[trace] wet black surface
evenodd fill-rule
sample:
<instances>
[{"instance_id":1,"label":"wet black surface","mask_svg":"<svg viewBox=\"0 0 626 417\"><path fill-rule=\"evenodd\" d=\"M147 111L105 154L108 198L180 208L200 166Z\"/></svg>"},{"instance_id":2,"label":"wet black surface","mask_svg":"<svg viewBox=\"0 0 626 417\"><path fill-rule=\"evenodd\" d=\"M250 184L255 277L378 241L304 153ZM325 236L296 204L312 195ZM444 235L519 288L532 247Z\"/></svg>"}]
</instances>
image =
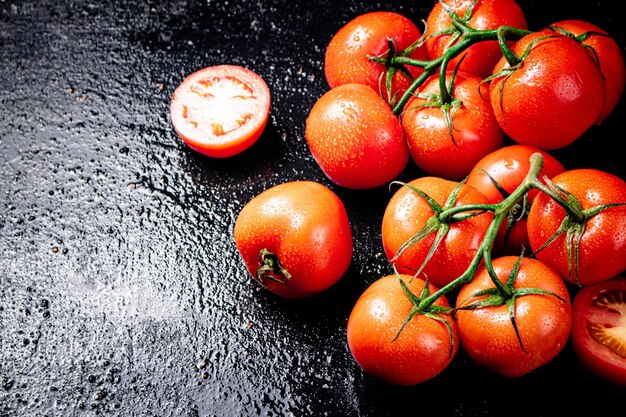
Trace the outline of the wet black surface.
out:
<instances>
[{"instance_id":1,"label":"wet black surface","mask_svg":"<svg viewBox=\"0 0 626 417\"><path fill-rule=\"evenodd\" d=\"M389 270L381 250L379 223L390 194L386 189L353 192L332 185L315 165L303 138L304 121L314 101L327 90L322 67L325 46L339 26L362 12L385 8L403 13L417 22L425 18L434 1L336 4L325 2L254 1L74 2L0 0L0 416L84 416L107 415L158 416L391 416L408 406L420 415L488 416L503 415L563 416L586 407L623 408L623 391L607 385L582 370L568 346L554 361L532 374L516 380L505 380L481 371L460 354L448 370L433 380L413 388L390 387L363 374L350 356L345 340L345 326L351 307L365 287ZM253 285L238 257L230 234L238 211L252 196L273 185L295 179L313 179L328 185L344 200L353 226L356 253L350 271L334 288L312 299L292 303L276 298ZM266 132L251 150L229 160L212 160L190 151L173 132L168 115L169 96L184 76L198 68L221 63L243 64L262 75L273 92L271 118ZM621 147L625 111L622 103L609 118L566 149L554 152L568 168L597 167L626 178ZM624 2L520 1L532 30L564 18L584 18L608 31L625 46ZM421 174L411 164L400 178L406 180Z\"/></svg>"}]
</instances>

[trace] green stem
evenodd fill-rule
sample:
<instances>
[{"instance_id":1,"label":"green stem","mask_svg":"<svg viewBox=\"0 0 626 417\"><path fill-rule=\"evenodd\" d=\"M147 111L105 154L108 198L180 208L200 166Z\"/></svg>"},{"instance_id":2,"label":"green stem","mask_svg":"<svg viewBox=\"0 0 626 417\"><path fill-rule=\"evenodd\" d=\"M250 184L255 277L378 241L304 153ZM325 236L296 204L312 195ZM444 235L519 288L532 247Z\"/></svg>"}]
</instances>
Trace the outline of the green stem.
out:
<instances>
[{"instance_id":1,"label":"green stem","mask_svg":"<svg viewBox=\"0 0 626 417\"><path fill-rule=\"evenodd\" d=\"M518 65L521 61L520 57L517 56L509 47L507 41L506 35L509 33L510 27L504 26L497 29L497 36L499 45L503 55L511 67Z\"/></svg>"},{"instance_id":2,"label":"green stem","mask_svg":"<svg viewBox=\"0 0 626 417\"><path fill-rule=\"evenodd\" d=\"M391 60L391 65L412 65L424 68L423 73L418 76L404 93L393 108L394 114L400 114L408 101L414 94L418 87L431 75L435 73L437 69L441 64L450 60L464 51L470 46L479 42L491 40L498 40L502 38L506 40L516 40L533 32L526 30L508 26L502 26L497 29L487 30L477 30L473 29L463 33L458 42L448 49L440 56L429 61L415 60L402 56L394 56Z\"/></svg>"},{"instance_id":3,"label":"green stem","mask_svg":"<svg viewBox=\"0 0 626 417\"><path fill-rule=\"evenodd\" d=\"M483 251L483 256L484 264L490 276L492 281L497 289L504 299L509 299L512 295L512 290L500 280L498 279L497 274L493 268L492 261L491 252L490 248ZM498 232L502 222L506 217L506 212L500 212L495 216L493 221L488 230L489 235L493 234L493 240Z\"/></svg>"},{"instance_id":4,"label":"green stem","mask_svg":"<svg viewBox=\"0 0 626 417\"><path fill-rule=\"evenodd\" d=\"M460 285L471 282L482 260L484 260L486 268L492 268L491 261L491 249L502 222L506 218L506 214L517 204L521 201L528 192L542 183L537 179L543 167L544 161L543 156L539 153L533 153L530 158L530 168L525 178L517 188L506 198L498 204L483 204L453 207L447 210L442 211L439 216L444 218L448 218L452 215L463 211L472 210L484 210L493 211L494 216L477 251L469 265L462 275L441 288L437 291L421 300L419 308L423 311L429 308L437 299L451 291ZM498 279L494 284L502 294L509 294L510 292Z\"/></svg>"},{"instance_id":5,"label":"green stem","mask_svg":"<svg viewBox=\"0 0 626 417\"><path fill-rule=\"evenodd\" d=\"M564 208L564 209L572 218L575 222L580 223L585 220L585 214L581 211L571 205L560 193L556 192L537 179L535 179L532 184L532 187L538 189L546 194Z\"/></svg>"},{"instance_id":6,"label":"green stem","mask_svg":"<svg viewBox=\"0 0 626 417\"><path fill-rule=\"evenodd\" d=\"M441 105L450 104L452 101L452 96L446 84L446 78L448 62L450 61L450 57L445 55L440 67L439 83Z\"/></svg>"}]
</instances>

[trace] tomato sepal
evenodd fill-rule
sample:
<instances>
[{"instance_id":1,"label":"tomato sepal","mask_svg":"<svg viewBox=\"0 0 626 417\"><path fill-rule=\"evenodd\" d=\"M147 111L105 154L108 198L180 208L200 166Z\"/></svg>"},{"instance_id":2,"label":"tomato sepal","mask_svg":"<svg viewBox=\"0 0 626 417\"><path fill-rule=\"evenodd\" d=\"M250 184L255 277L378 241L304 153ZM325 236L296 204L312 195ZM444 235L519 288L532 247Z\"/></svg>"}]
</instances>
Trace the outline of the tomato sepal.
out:
<instances>
[{"instance_id":1,"label":"tomato sepal","mask_svg":"<svg viewBox=\"0 0 626 417\"><path fill-rule=\"evenodd\" d=\"M491 307L496 307L506 305L509 315L510 320L516 334L521 349L526 353L517 324L515 310L516 302L518 298L530 295L539 295L554 296L564 303L568 301L556 293L539 288L531 287L515 288L515 282L523 257L523 252L518 258L507 278L506 283L502 283L494 270L490 261L484 262L494 287L474 292L464 299L455 309L455 314L457 310L474 310ZM481 298L466 305L468 301L477 298Z\"/></svg>"},{"instance_id":2,"label":"tomato sepal","mask_svg":"<svg viewBox=\"0 0 626 417\"><path fill-rule=\"evenodd\" d=\"M450 314L455 310L451 307L431 305L425 307L422 306L422 301L428 298L430 294L429 286L430 287L429 281L426 279L425 285L420 295L420 296L415 295L406 284L396 269L395 274L405 294L412 304L413 305L407 317L401 325L397 333L391 341L395 341L400 335L402 331L405 327L416 315L420 314L433 320L440 322L446 326L450 339L449 357L452 358L454 351L455 344L454 331L449 321L439 316L438 314Z\"/></svg>"},{"instance_id":3,"label":"tomato sepal","mask_svg":"<svg viewBox=\"0 0 626 417\"><path fill-rule=\"evenodd\" d=\"M277 255L271 252L268 249L264 248L260 250L258 260L259 268L257 269L254 277L257 282L263 286L267 286L264 281L266 279L285 285L293 276L281 265Z\"/></svg>"},{"instance_id":4,"label":"tomato sepal","mask_svg":"<svg viewBox=\"0 0 626 417\"><path fill-rule=\"evenodd\" d=\"M578 36L557 25L548 25L547 28L555 32L571 38L576 41L584 48L590 51L592 54L600 72L601 72L603 79L606 80L606 77L603 72L600 64L600 60L596 50L593 46L584 43L584 41L591 36L596 36L609 37L608 34L596 31L587 31L578 35Z\"/></svg>"},{"instance_id":5,"label":"tomato sepal","mask_svg":"<svg viewBox=\"0 0 626 417\"><path fill-rule=\"evenodd\" d=\"M498 83L499 101L498 99L501 113L504 114L504 110L502 97L503 93L504 85L508 78L516 72L520 68L531 51L535 44L546 39L555 37L558 35L548 35L532 40L523 52L521 56L518 57L509 47L507 43L505 33L510 29L507 27L502 27L497 30L498 42L505 58L509 65L498 72L482 80L483 83L490 83L493 79L502 78Z\"/></svg>"},{"instance_id":6,"label":"tomato sepal","mask_svg":"<svg viewBox=\"0 0 626 417\"><path fill-rule=\"evenodd\" d=\"M583 235L586 229L586 224L588 220L608 209L616 207L625 206L626 202L604 204L584 209L580 201L574 195L564 188L556 184L547 178L543 178L547 185L547 193L557 201L565 210L566 214L558 228L531 256L535 256L553 242L561 235L565 232L565 240L567 256L567 278L572 280L572 271L574 274L574 282L580 286L578 264L580 243Z\"/></svg>"}]
</instances>

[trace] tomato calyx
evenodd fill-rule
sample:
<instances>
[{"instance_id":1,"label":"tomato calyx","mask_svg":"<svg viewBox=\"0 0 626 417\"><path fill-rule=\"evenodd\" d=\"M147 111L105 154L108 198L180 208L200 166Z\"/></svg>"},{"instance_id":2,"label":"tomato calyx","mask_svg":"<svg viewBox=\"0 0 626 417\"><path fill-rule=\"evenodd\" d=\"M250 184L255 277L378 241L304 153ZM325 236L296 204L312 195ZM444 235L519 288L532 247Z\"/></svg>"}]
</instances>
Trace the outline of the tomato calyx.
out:
<instances>
[{"instance_id":1,"label":"tomato calyx","mask_svg":"<svg viewBox=\"0 0 626 417\"><path fill-rule=\"evenodd\" d=\"M453 208L458 196L461 187L465 182L465 180L458 183L442 207L440 204L424 192L410 184L399 181L393 181L392 184L399 184L408 188L426 201L433 212L433 216L428 219L422 228L402 244L390 261L394 265L405 250L424 239L432 233L437 233L428 253L420 267L415 271L414 276L419 276L450 229L451 224L457 222L479 215L485 212L485 210L471 211L455 214L448 214L450 209Z\"/></svg>"},{"instance_id":2,"label":"tomato calyx","mask_svg":"<svg viewBox=\"0 0 626 417\"><path fill-rule=\"evenodd\" d=\"M443 114L445 123L452 142L456 145L453 130L457 130L453 124L453 119L456 112L463 104L462 100L455 98L453 94L456 77L460 66L465 57L464 55L459 61L451 75L449 85L446 82L446 69L449 57L445 58L442 63L439 78L440 94L434 94L418 93L417 97L427 100L426 102L415 106L419 108L426 107L439 107Z\"/></svg>"},{"instance_id":3,"label":"tomato calyx","mask_svg":"<svg viewBox=\"0 0 626 417\"><path fill-rule=\"evenodd\" d=\"M379 55L367 57L371 61L380 64L386 67L385 71L381 73L379 81L379 95L388 97L388 102L391 107L394 107L396 99L395 95L392 95L392 84L397 71L401 72L408 80L414 80L413 76L407 68L405 62L397 62L393 58L400 57L408 61L411 65L423 67L427 64L423 61L408 58L414 51L424 43L424 35L423 35L402 51L398 51L398 47L394 38L387 38L388 49Z\"/></svg>"},{"instance_id":4,"label":"tomato calyx","mask_svg":"<svg viewBox=\"0 0 626 417\"><path fill-rule=\"evenodd\" d=\"M610 36L605 33L600 32L596 31L589 31L579 34L581 35L576 35L557 25L549 25L548 28L553 31L569 37L575 40L580 43L584 42L587 38L593 35L609 37Z\"/></svg>"},{"instance_id":5,"label":"tomato calyx","mask_svg":"<svg viewBox=\"0 0 626 417\"><path fill-rule=\"evenodd\" d=\"M498 72L482 80L481 84L484 83L490 83L493 79L501 78L498 83L499 101L500 110L504 115L503 103L502 96L505 82L523 65L524 61L538 42L558 36L559 35L547 35L539 37L531 41L520 57L516 55L507 44L507 34L512 28L502 26L497 29L497 38L502 52L509 66L504 68Z\"/></svg>"},{"instance_id":6,"label":"tomato calyx","mask_svg":"<svg viewBox=\"0 0 626 417\"><path fill-rule=\"evenodd\" d=\"M427 37L430 38L443 35L450 35L450 38L446 44L444 50L447 50L451 48L459 38L473 31L476 32L477 30L469 26L468 23L472 16L474 8L479 0L473 0L472 2L462 17L457 14L453 9L442 0L438 0L444 10L450 18L452 25L449 26L441 30L434 32Z\"/></svg>"},{"instance_id":7,"label":"tomato calyx","mask_svg":"<svg viewBox=\"0 0 626 417\"><path fill-rule=\"evenodd\" d=\"M584 48L588 50L592 53L595 62L599 70L602 74L603 79L607 80L603 73L600 65L600 61L596 51L594 47L588 44L584 43L590 36L596 36L609 37L608 34L596 31L589 31L576 35L559 26L555 25L549 25L547 28L552 31L568 37L574 40L580 44Z\"/></svg>"},{"instance_id":8,"label":"tomato calyx","mask_svg":"<svg viewBox=\"0 0 626 417\"><path fill-rule=\"evenodd\" d=\"M449 49L454 44L458 38L467 33L476 30L468 25L468 23L472 16L474 8L479 0L473 0L472 2L462 17L457 14L453 9L442 0L438 0L442 7L451 19L452 25L446 28L431 34L428 38L444 35L451 35L451 36L446 45L445 50Z\"/></svg>"},{"instance_id":9,"label":"tomato calyx","mask_svg":"<svg viewBox=\"0 0 626 417\"><path fill-rule=\"evenodd\" d=\"M461 302L455 310L474 310L482 308L496 307L506 305L510 319L522 351L526 352L522 339L517 326L516 317L516 302L518 298L530 295L545 295L554 296L564 303L568 301L552 292L539 288L515 288L515 282L523 257L523 251L511 271L505 283L499 279L490 261L485 263L489 275L494 285L494 287L475 292Z\"/></svg>"},{"instance_id":10,"label":"tomato calyx","mask_svg":"<svg viewBox=\"0 0 626 417\"><path fill-rule=\"evenodd\" d=\"M271 252L268 249L264 248L260 250L258 259L259 267L256 271L255 276L255 280L260 284L264 286L266 285L264 280L267 279L285 285L293 276L284 268L282 266L278 259L277 255Z\"/></svg>"},{"instance_id":11,"label":"tomato calyx","mask_svg":"<svg viewBox=\"0 0 626 417\"><path fill-rule=\"evenodd\" d=\"M531 256L534 256L554 241L564 233L567 254L568 272L568 278L572 278L572 272L574 275L574 280L580 287L578 264L580 243L586 228L587 221L605 210L616 207L626 206L626 202L603 204L586 209L583 209L582 205L578 199L571 193L564 188L556 184L546 177L544 180L548 186L544 187L538 186L539 189L545 192L565 209L566 214L559 227Z\"/></svg>"},{"instance_id":12,"label":"tomato calyx","mask_svg":"<svg viewBox=\"0 0 626 417\"><path fill-rule=\"evenodd\" d=\"M450 344L449 357L452 357L454 350L454 332L449 321L439 316L439 314L447 314L452 313L454 309L450 307L434 305L430 303L424 303L424 300L427 300L430 294L430 285L427 279L423 289L419 296L413 293L404 281L396 269L395 274L405 294L412 304L411 310L394 337L391 341L395 341L400 335L405 326L417 315L422 315L445 325L449 334L451 343Z\"/></svg>"}]
</instances>

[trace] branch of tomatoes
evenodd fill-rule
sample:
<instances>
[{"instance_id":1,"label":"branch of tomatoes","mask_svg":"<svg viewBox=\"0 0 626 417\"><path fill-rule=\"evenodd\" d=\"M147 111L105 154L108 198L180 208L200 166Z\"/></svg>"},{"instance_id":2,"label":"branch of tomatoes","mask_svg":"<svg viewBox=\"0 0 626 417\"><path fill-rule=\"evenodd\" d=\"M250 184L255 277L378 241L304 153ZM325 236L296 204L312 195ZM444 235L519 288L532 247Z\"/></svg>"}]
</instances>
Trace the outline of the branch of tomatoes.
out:
<instances>
[{"instance_id":1,"label":"branch of tomatoes","mask_svg":"<svg viewBox=\"0 0 626 417\"><path fill-rule=\"evenodd\" d=\"M493 216L480 245L466 270L458 277L442 287L437 291L421 299L418 306L419 310L426 311L439 298L447 294L461 285L470 282L476 274L478 268L484 261L484 266L489 270L493 270L491 255L493 244L502 223L506 218L509 212L533 189L539 189L564 208L568 214L569 223L584 223L587 219L575 197L565 198L556 187L549 187L540 181L539 176L543 168L544 158L540 153L533 153L530 158L530 168L525 178L515 190L507 197L498 204L481 204L455 205L455 193L452 193L446 208L437 211L426 223L423 229L417 232L418 239L409 239L406 245L401 246L390 262L395 266L403 252L433 231L431 225L435 223L448 228L450 223L459 222L486 212L492 212ZM510 297L510 292L507 288L503 287L498 279L494 278L494 283L504 298ZM426 257L420 268L416 271L415 276L420 275L430 258ZM437 245L441 243L441 239L436 239L430 251L431 255L437 248ZM606 204L597 208L593 213L609 208ZM423 197L429 198L421 190L412 189ZM456 192L464 182L460 182L455 189Z\"/></svg>"},{"instance_id":2,"label":"branch of tomatoes","mask_svg":"<svg viewBox=\"0 0 626 417\"><path fill-rule=\"evenodd\" d=\"M544 196L557 204L566 212L557 230L540 246L530 255L534 257L562 235L566 235L567 263L567 280L581 286L578 265L581 239L587 224L593 218L609 209L626 206L626 201L594 205L585 209L577 197L562 186L556 184L544 175L543 182L540 177L544 164L544 156L537 151L529 157L530 167L526 176L517 187L500 202L496 204L455 204L459 190L465 181L459 182L442 208L423 191L409 184L400 183L428 202L434 214L431 218L425 221L424 226L403 244L390 260L392 266L397 267L403 253L432 233L438 232L427 254L413 276L419 276L450 229L450 224L464 221L490 211L493 216L481 242L466 270L456 278L451 280L433 293L421 298L416 307L421 311L428 311L429 307L439 298L449 293L461 285L471 282L480 266L485 266L503 301L512 298L511 288L504 287L493 271L492 258L493 245L503 222L511 211L524 200L532 189L539 190Z\"/></svg>"},{"instance_id":3,"label":"branch of tomatoes","mask_svg":"<svg viewBox=\"0 0 626 417\"><path fill-rule=\"evenodd\" d=\"M421 352L421 345L406 347L407 341L436 336L448 357L428 358L441 372L455 356L460 333L463 346L473 360L503 375L513 377L523 375L546 363L558 354L569 337L571 318L571 306L565 280L580 286L609 279L626 268L626 264L619 254L619 225L626 223L626 182L602 171L584 169L564 171L550 179L544 172L544 154L537 152L530 155L528 172L516 188L498 203L485 203L485 196L478 198L475 189L462 182L455 183L432 177L423 177L402 186L388 206L390 220L386 222L387 210L383 219L383 242L387 252L389 236L395 235L387 227L392 223L399 231L406 216L411 225L420 213L433 212L428 218L421 217L416 221L423 226L404 241L390 259L401 292L385 305L399 304L397 315L404 314L401 326L397 320L397 333L379 333L378 337L388 337L387 343L398 345L387 349L396 352ZM534 192L533 240L531 246L536 251L529 257L524 257L524 250L517 256L493 256L493 244L508 213ZM358 301L349 320L348 339L353 355L365 370L376 375L375 365L369 363L360 334L366 326L378 329L383 326L376 312L383 311L380 286L390 286L386 277L367 290ZM404 375L389 373L378 375L399 384L414 384L425 378L423 374ZM479 234L480 244L474 251L466 238L458 237L464 234ZM472 254L465 269L452 277L445 270L458 270L468 252ZM458 289L455 306L448 309L448 296ZM615 258L612 266L602 266L601 257ZM582 246L588 257L574 256ZM362 304L370 305L371 314L366 316ZM542 341L538 334L549 334L549 341ZM488 215L488 225L477 220ZM424 241L430 247L416 249ZM402 259L413 250L412 258ZM583 236L588 224L591 232ZM543 250L552 251L542 257Z\"/></svg>"},{"instance_id":4,"label":"branch of tomatoes","mask_svg":"<svg viewBox=\"0 0 626 417\"><path fill-rule=\"evenodd\" d=\"M439 71L441 84L445 86L445 79L448 63L471 46L478 43L492 40L496 40L500 43L503 53L511 63L514 59L514 54L507 46L507 41L519 39L534 32L523 29L507 26L501 26L497 29L487 30L474 29L453 18L456 28L459 28L461 34L459 40L439 57L429 60L414 60L401 52L391 57L387 56L395 51L390 50L383 56L371 56L370 60L383 64L393 71L395 67L409 65L423 68L423 72L415 79L396 102L391 98L390 103L395 114L401 114L410 98L414 96L417 89L432 75ZM441 88L442 98L447 96L445 88ZM388 84L389 97L391 91Z\"/></svg>"},{"instance_id":5,"label":"branch of tomatoes","mask_svg":"<svg viewBox=\"0 0 626 417\"><path fill-rule=\"evenodd\" d=\"M486 41L497 40L503 55L512 67L520 63L520 59L508 46L508 41L515 41L534 32L524 28L502 25L494 29L488 29L482 30L471 27L469 23L478 0L472 1L462 17L444 2L440 0L439 4L449 17L451 25L445 28L432 33L427 38L425 33L413 43L403 50L399 50L393 38L388 38L388 50L381 54L367 56L370 61L383 65L387 69L384 73L385 89L383 96L388 97L388 102L396 114L401 114L409 99L414 95L416 90L432 75L439 71L440 75L441 104L445 105L450 103L453 97L448 92L446 85L446 74L449 62L475 44ZM432 59L417 59L410 56L418 49L423 46L428 39L441 35L450 36L445 49L440 55ZM396 101L392 84L396 71L400 71L411 79L411 72L407 70L405 66L422 68L423 70L419 76L413 79L409 87L405 89L400 98ZM466 57L462 56L461 61Z\"/></svg>"},{"instance_id":6,"label":"branch of tomatoes","mask_svg":"<svg viewBox=\"0 0 626 417\"><path fill-rule=\"evenodd\" d=\"M439 0L429 14L424 35L406 17L389 11L362 14L342 27L329 42L325 57L325 75L331 90L318 100L307 117L305 137L315 160L329 179L344 188L365 189L392 183L407 161L407 152L426 175L402 186L387 205L382 226L383 247L395 273L376 281L358 300L348 322L348 342L356 361L368 372L396 383L413 384L429 378L444 369L457 351L459 334L470 357L503 375L520 376L545 363L562 349L569 333L571 314L566 282L580 286L609 279L626 268L623 253L626 247L618 231L626 228L626 182L600 170L567 170L545 151L566 147L609 114L623 92L625 72L620 47L601 29L582 21L560 21L537 31L529 31L522 12L514 0ZM515 236L512 254L502 252L510 236ZM504 133L518 145L502 148ZM456 305L450 308L447 299L457 288ZM490 159L500 172L480 164ZM381 351L386 351L383 369L380 363ZM524 311L524 320L515 316L517 310ZM433 341L443 347L433 352ZM546 323L559 323L548 330Z\"/></svg>"}]
</instances>

